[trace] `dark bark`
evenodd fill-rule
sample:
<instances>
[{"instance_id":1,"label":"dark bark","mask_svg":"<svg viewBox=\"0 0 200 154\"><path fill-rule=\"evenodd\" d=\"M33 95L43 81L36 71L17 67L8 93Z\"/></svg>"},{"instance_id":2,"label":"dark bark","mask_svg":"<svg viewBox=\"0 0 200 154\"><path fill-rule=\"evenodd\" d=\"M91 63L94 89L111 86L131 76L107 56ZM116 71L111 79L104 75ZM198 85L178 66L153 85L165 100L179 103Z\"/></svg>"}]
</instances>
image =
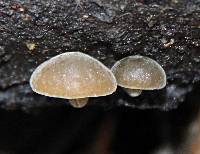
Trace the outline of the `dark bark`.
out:
<instances>
[{"instance_id":1,"label":"dark bark","mask_svg":"<svg viewBox=\"0 0 200 154\"><path fill-rule=\"evenodd\" d=\"M65 105L65 100L49 98L35 94L31 90L29 84L29 79L32 72L39 64L53 56L64 52L77 51L86 53L102 61L106 66L111 67L115 61L129 55L144 55L152 58L162 65L166 72L168 81L166 88L158 91L145 91L142 95L137 98L129 98L120 88L112 95L100 98L90 99L90 105L98 105L106 107L124 106L135 107L143 109L152 108L158 108L164 110L169 110L178 107L179 104L184 101L185 97L200 80L200 1L181 1L145 1L121 0L117 1L97 0L70 0L52 1L48 0L36 1L10 1L4 0L0 2L0 100L1 106L8 109L13 108L17 108L28 109L34 107L46 106L53 103ZM28 45L35 45L34 50L30 49Z\"/></svg>"}]
</instances>

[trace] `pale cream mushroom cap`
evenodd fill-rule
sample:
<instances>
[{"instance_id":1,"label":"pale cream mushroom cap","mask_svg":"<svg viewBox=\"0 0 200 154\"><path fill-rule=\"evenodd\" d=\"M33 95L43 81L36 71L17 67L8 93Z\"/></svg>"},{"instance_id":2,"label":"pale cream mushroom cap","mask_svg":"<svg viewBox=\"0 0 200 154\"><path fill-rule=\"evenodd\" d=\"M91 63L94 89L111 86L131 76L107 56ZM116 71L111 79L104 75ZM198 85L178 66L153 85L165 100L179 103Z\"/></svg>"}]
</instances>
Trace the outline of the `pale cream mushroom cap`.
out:
<instances>
[{"instance_id":1,"label":"pale cream mushroom cap","mask_svg":"<svg viewBox=\"0 0 200 154\"><path fill-rule=\"evenodd\" d=\"M112 71L116 78L118 85L125 88L133 89L148 90L161 89L165 87L166 85L166 76L165 72L161 66L154 60L147 57L141 56L135 55L137 56L131 56L124 58L117 62L116 62L112 68Z\"/></svg>"},{"instance_id":2,"label":"pale cream mushroom cap","mask_svg":"<svg viewBox=\"0 0 200 154\"><path fill-rule=\"evenodd\" d=\"M30 84L33 91L40 94L47 96L60 98L71 99L75 99L88 97L92 97L103 96L108 95L116 91L117 85L116 80L112 72L104 65L99 61L83 53L77 52L68 52L56 56L46 61L37 67L33 73L30 79Z\"/></svg>"}]
</instances>

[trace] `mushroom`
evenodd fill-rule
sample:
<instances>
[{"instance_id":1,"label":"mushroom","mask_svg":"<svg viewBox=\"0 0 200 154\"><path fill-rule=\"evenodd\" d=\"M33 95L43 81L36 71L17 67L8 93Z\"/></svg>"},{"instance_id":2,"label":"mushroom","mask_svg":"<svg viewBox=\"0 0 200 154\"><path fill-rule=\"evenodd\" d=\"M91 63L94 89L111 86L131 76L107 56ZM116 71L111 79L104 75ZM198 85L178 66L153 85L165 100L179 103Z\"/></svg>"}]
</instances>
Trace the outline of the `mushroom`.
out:
<instances>
[{"instance_id":1,"label":"mushroom","mask_svg":"<svg viewBox=\"0 0 200 154\"><path fill-rule=\"evenodd\" d=\"M116 78L117 82L118 85L124 88L124 89L130 96L135 97L140 95L143 89L144 90L148 90L161 89L165 87L166 85L166 75L164 69L154 60L150 58L142 56L136 55L134 56L129 56L117 61L111 69Z\"/></svg>"},{"instance_id":2,"label":"mushroom","mask_svg":"<svg viewBox=\"0 0 200 154\"><path fill-rule=\"evenodd\" d=\"M117 85L116 79L110 69L109 69L99 61L95 59L90 56L80 52L68 52L56 56L46 61L37 67L31 76L30 81L30 85L33 91L39 94L51 97L61 98L68 99L70 103L73 107L80 108L86 105L89 97L93 97L104 96L111 94L116 91Z\"/></svg>"}]
</instances>

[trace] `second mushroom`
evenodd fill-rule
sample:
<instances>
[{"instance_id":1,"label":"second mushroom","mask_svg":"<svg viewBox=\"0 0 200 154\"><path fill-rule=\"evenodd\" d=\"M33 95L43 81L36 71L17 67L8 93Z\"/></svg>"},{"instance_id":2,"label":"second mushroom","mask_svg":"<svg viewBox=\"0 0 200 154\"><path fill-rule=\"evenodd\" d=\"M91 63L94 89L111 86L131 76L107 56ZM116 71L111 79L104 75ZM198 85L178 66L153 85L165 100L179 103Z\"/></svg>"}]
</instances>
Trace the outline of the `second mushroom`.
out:
<instances>
[{"instance_id":1,"label":"second mushroom","mask_svg":"<svg viewBox=\"0 0 200 154\"><path fill-rule=\"evenodd\" d=\"M124 89L130 96L135 97L140 95L143 89L144 90L148 90L161 89L165 87L166 85L166 75L164 69L154 60L150 58L142 56L136 55L134 56L129 56L122 59L116 62L112 68L112 71L116 78L118 85L124 88Z\"/></svg>"}]
</instances>

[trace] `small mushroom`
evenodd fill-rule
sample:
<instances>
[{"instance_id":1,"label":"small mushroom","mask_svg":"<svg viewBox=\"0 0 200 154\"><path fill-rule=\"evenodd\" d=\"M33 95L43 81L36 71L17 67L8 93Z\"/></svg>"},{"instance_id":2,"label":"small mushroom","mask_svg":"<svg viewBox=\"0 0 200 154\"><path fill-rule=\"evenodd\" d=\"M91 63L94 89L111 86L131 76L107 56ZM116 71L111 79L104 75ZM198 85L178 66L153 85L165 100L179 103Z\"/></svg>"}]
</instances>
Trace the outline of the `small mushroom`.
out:
<instances>
[{"instance_id":1,"label":"small mushroom","mask_svg":"<svg viewBox=\"0 0 200 154\"><path fill-rule=\"evenodd\" d=\"M124 88L124 89L130 96L135 97L140 95L143 89L144 90L148 90L161 89L165 87L166 85L166 76L165 72L161 66L154 60L150 58L142 56L136 55L137 56L132 56L126 57L116 62L112 68L113 69L111 69L116 78L117 82L118 85Z\"/></svg>"},{"instance_id":2,"label":"small mushroom","mask_svg":"<svg viewBox=\"0 0 200 154\"><path fill-rule=\"evenodd\" d=\"M115 91L117 87L117 83L115 78L112 72L104 65L99 61L83 53L77 52L68 52L56 56L46 61L37 67L33 73L30 79L30 84L33 91L40 94L47 96L59 98L69 99L70 104L74 107L80 108L86 105L89 97L93 97L104 96L111 94Z\"/></svg>"}]
</instances>

